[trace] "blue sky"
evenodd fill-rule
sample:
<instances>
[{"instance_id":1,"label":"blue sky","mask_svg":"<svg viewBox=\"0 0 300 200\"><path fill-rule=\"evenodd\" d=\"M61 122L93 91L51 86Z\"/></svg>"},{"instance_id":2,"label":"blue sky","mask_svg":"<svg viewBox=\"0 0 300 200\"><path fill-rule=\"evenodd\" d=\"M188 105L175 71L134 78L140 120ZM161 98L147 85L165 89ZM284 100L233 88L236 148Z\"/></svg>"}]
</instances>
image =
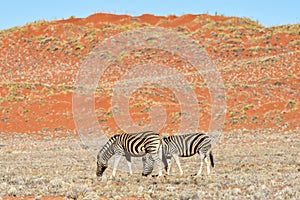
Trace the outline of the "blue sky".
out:
<instances>
[{"instance_id":1,"label":"blue sky","mask_svg":"<svg viewBox=\"0 0 300 200\"><path fill-rule=\"evenodd\" d=\"M0 14L0 30L7 29L16 26L21 26L27 23L42 19L49 20L67 18L70 16L85 17L98 12L102 12L118 14L128 14L136 16L146 13L158 15L168 15L170 14L181 15L189 13L196 14L208 13L213 15L216 13L228 16L232 16L247 17L251 19L256 20L261 24L265 26L272 26L286 24L300 23L300 0L147 0L90 0L11 0L1 1Z\"/></svg>"}]
</instances>

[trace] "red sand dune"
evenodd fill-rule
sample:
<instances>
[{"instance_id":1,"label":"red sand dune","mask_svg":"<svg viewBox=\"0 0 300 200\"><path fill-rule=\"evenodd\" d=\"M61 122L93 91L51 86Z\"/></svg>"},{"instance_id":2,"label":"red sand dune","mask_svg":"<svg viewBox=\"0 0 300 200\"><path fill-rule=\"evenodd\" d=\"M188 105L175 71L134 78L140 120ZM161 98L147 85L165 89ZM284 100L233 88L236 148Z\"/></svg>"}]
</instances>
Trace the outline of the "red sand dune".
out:
<instances>
[{"instance_id":1,"label":"red sand dune","mask_svg":"<svg viewBox=\"0 0 300 200\"><path fill-rule=\"evenodd\" d=\"M300 24L266 28L255 22L245 18L203 15L163 16L155 16L148 14L136 17L125 15L101 14L95 14L85 18L73 18L49 22L39 21L0 32L0 96L0 132L13 135L20 134L52 138L77 134L73 118L72 107L72 95L77 73L81 64L91 50L105 39L127 30L152 26L168 28L180 32L197 41L200 47L204 47L209 55L213 58L222 76L226 91L227 110L224 131L273 129L274 133L287 130L295 131L300 125L300 99L299 94L300 80L299 75ZM164 52L157 52L151 49L133 53L118 63L113 63L100 80L101 89L96 94L96 102L95 107L100 126L110 135L120 131L112 115L111 100L113 86L120 77L139 61L146 61L152 55L151 60L162 64L166 62L171 66L184 72L188 70L186 61ZM161 132L168 133L176 132L179 128L181 115L180 104L170 89L154 89L152 90L140 89L134 92L130 100L130 113L136 123L144 126L150 123L150 114L151 106L159 104L165 106L167 113L167 121ZM201 117L198 124L198 129L206 131L210 121L210 111L211 105L209 91L203 84L203 78L186 75L186 79L190 82L197 96ZM118 68L123 62L127 63L126 67Z\"/></svg>"}]
</instances>

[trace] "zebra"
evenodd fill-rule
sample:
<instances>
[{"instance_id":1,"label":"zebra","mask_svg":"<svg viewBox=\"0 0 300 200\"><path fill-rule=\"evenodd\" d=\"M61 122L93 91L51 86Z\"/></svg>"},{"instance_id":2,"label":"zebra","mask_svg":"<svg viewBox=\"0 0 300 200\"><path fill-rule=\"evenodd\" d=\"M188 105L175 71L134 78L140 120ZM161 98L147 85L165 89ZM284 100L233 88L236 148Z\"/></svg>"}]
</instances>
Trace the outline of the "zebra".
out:
<instances>
[{"instance_id":1,"label":"zebra","mask_svg":"<svg viewBox=\"0 0 300 200\"><path fill-rule=\"evenodd\" d=\"M130 173L132 175L131 161L131 157L142 157L143 163L143 171L142 175L145 176L149 175L152 172L153 166L149 166L155 161L159 169L159 175L157 176L162 176L161 162L162 162L158 155L162 141L161 137L159 134L152 131L145 131L147 132L131 133L133 134L125 133L112 136L102 148L99 152L97 156L97 168L96 175L101 177L108 166L108 160L114 155L116 155L112 173L112 176L115 177L118 164L122 156L125 156L126 158ZM151 162L147 162L147 160L151 160Z\"/></svg>"},{"instance_id":2,"label":"zebra","mask_svg":"<svg viewBox=\"0 0 300 200\"><path fill-rule=\"evenodd\" d=\"M168 175L170 175L171 159L173 157L178 166L181 176L183 175L183 171L180 164L179 157L189 157L195 155L197 152L200 156L201 162L200 167L196 176L196 177L201 175L203 164L203 159L207 166L207 174L210 175L210 168L207 155L209 155L210 161L210 165L214 168L214 163L212 151L212 142L211 137L203 133L191 133L189 134L167 136L163 137L162 142L163 154L162 160Z\"/></svg>"}]
</instances>

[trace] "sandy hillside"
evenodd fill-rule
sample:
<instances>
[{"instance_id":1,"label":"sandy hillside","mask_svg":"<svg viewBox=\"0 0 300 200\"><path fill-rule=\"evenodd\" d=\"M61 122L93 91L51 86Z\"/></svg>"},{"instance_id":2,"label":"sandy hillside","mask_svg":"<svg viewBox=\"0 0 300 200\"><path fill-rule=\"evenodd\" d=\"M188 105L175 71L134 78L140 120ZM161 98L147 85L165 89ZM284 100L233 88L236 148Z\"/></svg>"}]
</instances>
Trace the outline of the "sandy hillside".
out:
<instances>
[{"instance_id":1,"label":"sandy hillside","mask_svg":"<svg viewBox=\"0 0 300 200\"><path fill-rule=\"evenodd\" d=\"M0 193L3 199L12 199L11 196L28 196L27 200L47 195L49 200L54 196L66 197L70 199L96 199L100 197L104 199L168 199L172 198L183 199L225 199L246 197L248 199L300 199L299 173L300 167L299 153L300 137L300 24L296 24L273 27L265 27L254 21L244 18L205 15L155 16L147 14L140 16L117 15L98 13L85 18L70 17L64 20L46 21L40 20L23 26L0 31ZM108 39L119 34L150 27L165 28L192 40L212 59L223 81L226 95L225 100L227 109L222 138L214 150L216 167L209 178L205 173L199 178L192 177L199 165L198 157L189 158L182 161L185 173L184 177L179 177L177 167L173 166L172 176L161 179L141 177L138 171L131 177L122 170L116 179L98 180L95 175L95 159L85 147L81 144L74 120L72 101L78 72L91 51ZM99 80L95 93L95 113L100 127L108 137L121 131L113 114L113 102L114 92L119 80L125 77L137 64L149 64L163 65L179 72L189 85L189 89L196 97L196 108L200 114L199 120L194 125L199 130L207 132L211 121L212 104L210 91L204 79L189 62L179 55L157 48L132 49L111 62ZM164 107L166 120L159 133L171 134L179 131L182 120L186 113L182 111L181 103L171 88L161 87L153 83L148 87L140 87L132 92L127 105L134 123L144 128L151 123L151 114L157 105ZM107 175L112 171L109 167Z\"/></svg>"}]
</instances>

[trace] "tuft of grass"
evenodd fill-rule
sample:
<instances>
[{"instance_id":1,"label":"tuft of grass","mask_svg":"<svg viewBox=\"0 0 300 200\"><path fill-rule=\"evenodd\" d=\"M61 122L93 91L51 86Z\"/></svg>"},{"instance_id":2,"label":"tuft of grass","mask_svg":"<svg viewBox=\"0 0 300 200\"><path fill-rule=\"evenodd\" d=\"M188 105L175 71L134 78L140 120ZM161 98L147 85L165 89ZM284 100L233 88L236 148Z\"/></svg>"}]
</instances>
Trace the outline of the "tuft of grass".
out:
<instances>
[{"instance_id":1,"label":"tuft of grass","mask_svg":"<svg viewBox=\"0 0 300 200\"><path fill-rule=\"evenodd\" d=\"M50 42L54 41L58 40L57 39L53 37L44 36L40 36L34 39L37 40L40 45L44 45Z\"/></svg>"},{"instance_id":2,"label":"tuft of grass","mask_svg":"<svg viewBox=\"0 0 300 200\"><path fill-rule=\"evenodd\" d=\"M275 33L285 33L290 35L299 36L300 36L300 24L287 24L289 25L277 26L268 28L268 30L273 31Z\"/></svg>"},{"instance_id":3,"label":"tuft of grass","mask_svg":"<svg viewBox=\"0 0 300 200\"><path fill-rule=\"evenodd\" d=\"M291 46L299 46L300 44L300 40L291 40L288 45Z\"/></svg>"},{"instance_id":4,"label":"tuft of grass","mask_svg":"<svg viewBox=\"0 0 300 200\"><path fill-rule=\"evenodd\" d=\"M285 106L285 108L289 109L293 109L296 108L296 102L293 100L292 100L288 101L288 102Z\"/></svg>"}]
</instances>

